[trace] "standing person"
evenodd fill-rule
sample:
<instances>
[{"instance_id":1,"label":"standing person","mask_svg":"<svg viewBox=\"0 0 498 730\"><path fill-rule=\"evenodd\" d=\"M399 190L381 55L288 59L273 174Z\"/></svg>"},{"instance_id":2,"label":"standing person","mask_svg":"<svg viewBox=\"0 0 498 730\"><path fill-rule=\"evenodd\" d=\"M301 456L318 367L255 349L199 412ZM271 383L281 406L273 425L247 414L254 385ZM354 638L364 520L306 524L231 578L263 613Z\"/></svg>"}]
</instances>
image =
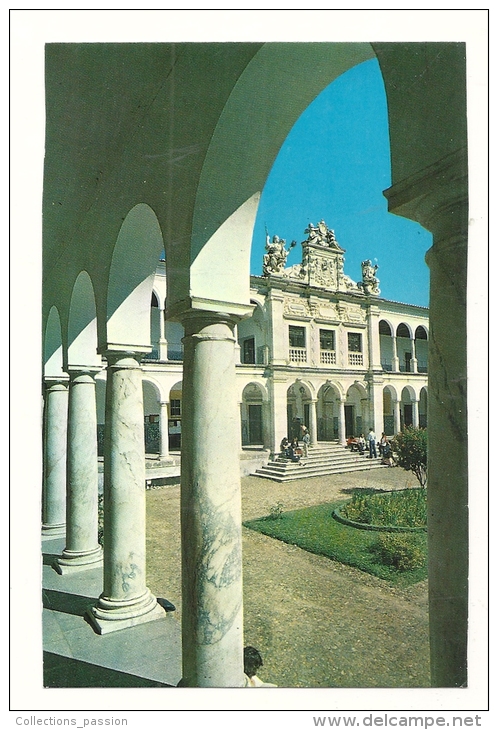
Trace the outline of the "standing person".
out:
<instances>
[{"instance_id":1,"label":"standing person","mask_svg":"<svg viewBox=\"0 0 498 730\"><path fill-rule=\"evenodd\" d=\"M308 456L308 450L310 443L310 435L306 427L303 436L303 441L304 455L306 459Z\"/></svg>"},{"instance_id":2,"label":"standing person","mask_svg":"<svg viewBox=\"0 0 498 730\"><path fill-rule=\"evenodd\" d=\"M263 661L260 652L252 646L248 646L244 648L244 661L245 687L277 687L277 685L264 682L256 676L256 672L263 666Z\"/></svg>"},{"instance_id":3,"label":"standing person","mask_svg":"<svg viewBox=\"0 0 498 730\"><path fill-rule=\"evenodd\" d=\"M369 447L369 458L377 458L376 445L376 437L372 426L367 436L367 440Z\"/></svg>"}]
</instances>

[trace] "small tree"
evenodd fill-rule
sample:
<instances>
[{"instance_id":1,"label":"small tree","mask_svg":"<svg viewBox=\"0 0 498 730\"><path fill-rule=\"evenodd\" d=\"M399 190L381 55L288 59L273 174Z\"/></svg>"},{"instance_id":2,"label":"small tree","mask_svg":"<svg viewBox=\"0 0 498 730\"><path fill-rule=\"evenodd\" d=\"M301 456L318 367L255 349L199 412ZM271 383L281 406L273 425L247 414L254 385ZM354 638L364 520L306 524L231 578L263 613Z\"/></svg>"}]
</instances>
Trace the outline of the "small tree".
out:
<instances>
[{"instance_id":1,"label":"small tree","mask_svg":"<svg viewBox=\"0 0 498 730\"><path fill-rule=\"evenodd\" d=\"M425 429L410 427L406 428L392 439L391 446L395 463L405 469L412 472L417 478L421 486L425 488L427 481L427 432Z\"/></svg>"}]
</instances>

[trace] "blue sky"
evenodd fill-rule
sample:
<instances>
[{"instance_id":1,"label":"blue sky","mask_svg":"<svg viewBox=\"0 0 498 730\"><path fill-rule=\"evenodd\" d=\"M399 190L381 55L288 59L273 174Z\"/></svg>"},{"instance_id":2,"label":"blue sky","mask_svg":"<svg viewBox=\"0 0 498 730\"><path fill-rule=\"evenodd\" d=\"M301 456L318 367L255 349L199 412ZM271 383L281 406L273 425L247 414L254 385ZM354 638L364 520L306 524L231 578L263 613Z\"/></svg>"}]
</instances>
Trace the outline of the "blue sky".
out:
<instances>
[{"instance_id":1,"label":"blue sky","mask_svg":"<svg viewBox=\"0 0 498 730\"><path fill-rule=\"evenodd\" d=\"M428 306L429 271L423 256L432 243L432 236L418 224L387 212L387 201L381 192L391 185L388 127L386 99L378 61L370 60L355 67L337 79L316 98L295 124L276 159L263 191L254 230L251 261L251 273L261 275L265 241L265 224L271 236L277 234L288 242L295 240L300 244L306 237L304 230L310 221L315 224L322 219L334 230L339 245L345 249L345 273L356 281L361 281L361 261L368 258L377 264L382 298ZM297 245L287 259L287 266L301 261L301 246Z\"/></svg>"}]
</instances>

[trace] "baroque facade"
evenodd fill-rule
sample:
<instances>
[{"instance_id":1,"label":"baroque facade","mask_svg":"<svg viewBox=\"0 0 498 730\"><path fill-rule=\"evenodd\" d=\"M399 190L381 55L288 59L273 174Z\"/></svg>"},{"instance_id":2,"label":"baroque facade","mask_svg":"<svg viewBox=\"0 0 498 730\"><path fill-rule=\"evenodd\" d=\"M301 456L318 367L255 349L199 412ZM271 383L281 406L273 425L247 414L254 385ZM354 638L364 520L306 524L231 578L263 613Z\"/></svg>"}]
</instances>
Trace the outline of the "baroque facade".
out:
<instances>
[{"instance_id":1,"label":"baroque facade","mask_svg":"<svg viewBox=\"0 0 498 730\"><path fill-rule=\"evenodd\" d=\"M297 435L302 422L309 428L312 443L336 440L345 445L348 436L358 436L373 427L379 438L382 432L391 437L407 425L427 427L427 405L428 309L423 307L381 299L376 267L369 260L361 262L361 281L356 283L344 273L344 250L337 243L334 233L322 220L316 228L311 224L306 230L308 237L302 244L302 263L285 268L288 251L283 240L276 236L267 240L262 276L251 276L250 300L254 307L253 314L237 325L236 378L240 415L241 446L259 447L275 453L283 436ZM146 445L149 452L157 451L164 459L181 446L183 329L180 323L166 321L166 263L161 261L154 280L151 317L153 350L143 362ZM99 419L103 423L103 407Z\"/></svg>"}]
</instances>

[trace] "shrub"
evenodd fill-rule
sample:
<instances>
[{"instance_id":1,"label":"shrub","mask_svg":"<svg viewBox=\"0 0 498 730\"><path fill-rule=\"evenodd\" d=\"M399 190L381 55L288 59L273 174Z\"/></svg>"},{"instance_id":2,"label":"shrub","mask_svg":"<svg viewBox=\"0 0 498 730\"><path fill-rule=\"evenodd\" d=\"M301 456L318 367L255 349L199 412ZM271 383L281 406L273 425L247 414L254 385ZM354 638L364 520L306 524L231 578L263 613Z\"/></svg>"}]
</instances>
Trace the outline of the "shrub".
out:
<instances>
[{"instance_id":1,"label":"shrub","mask_svg":"<svg viewBox=\"0 0 498 730\"><path fill-rule=\"evenodd\" d=\"M401 571L415 570L424 566L425 562L425 556L423 550L416 543L411 536L390 533L386 534L384 533L379 535L377 541L373 543L370 549L377 557L380 562L385 565L392 566Z\"/></svg>"},{"instance_id":2,"label":"shrub","mask_svg":"<svg viewBox=\"0 0 498 730\"><path fill-rule=\"evenodd\" d=\"M427 430L419 428L408 427L391 440L391 446L395 463L416 476L421 486L425 488L427 480Z\"/></svg>"},{"instance_id":3,"label":"shrub","mask_svg":"<svg viewBox=\"0 0 498 730\"><path fill-rule=\"evenodd\" d=\"M279 502L277 504L270 507L269 516L268 514L268 519L274 520L279 519L282 517L283 513L283 507L284 507L283 503Z\"/></svg>"}]
</instances>

